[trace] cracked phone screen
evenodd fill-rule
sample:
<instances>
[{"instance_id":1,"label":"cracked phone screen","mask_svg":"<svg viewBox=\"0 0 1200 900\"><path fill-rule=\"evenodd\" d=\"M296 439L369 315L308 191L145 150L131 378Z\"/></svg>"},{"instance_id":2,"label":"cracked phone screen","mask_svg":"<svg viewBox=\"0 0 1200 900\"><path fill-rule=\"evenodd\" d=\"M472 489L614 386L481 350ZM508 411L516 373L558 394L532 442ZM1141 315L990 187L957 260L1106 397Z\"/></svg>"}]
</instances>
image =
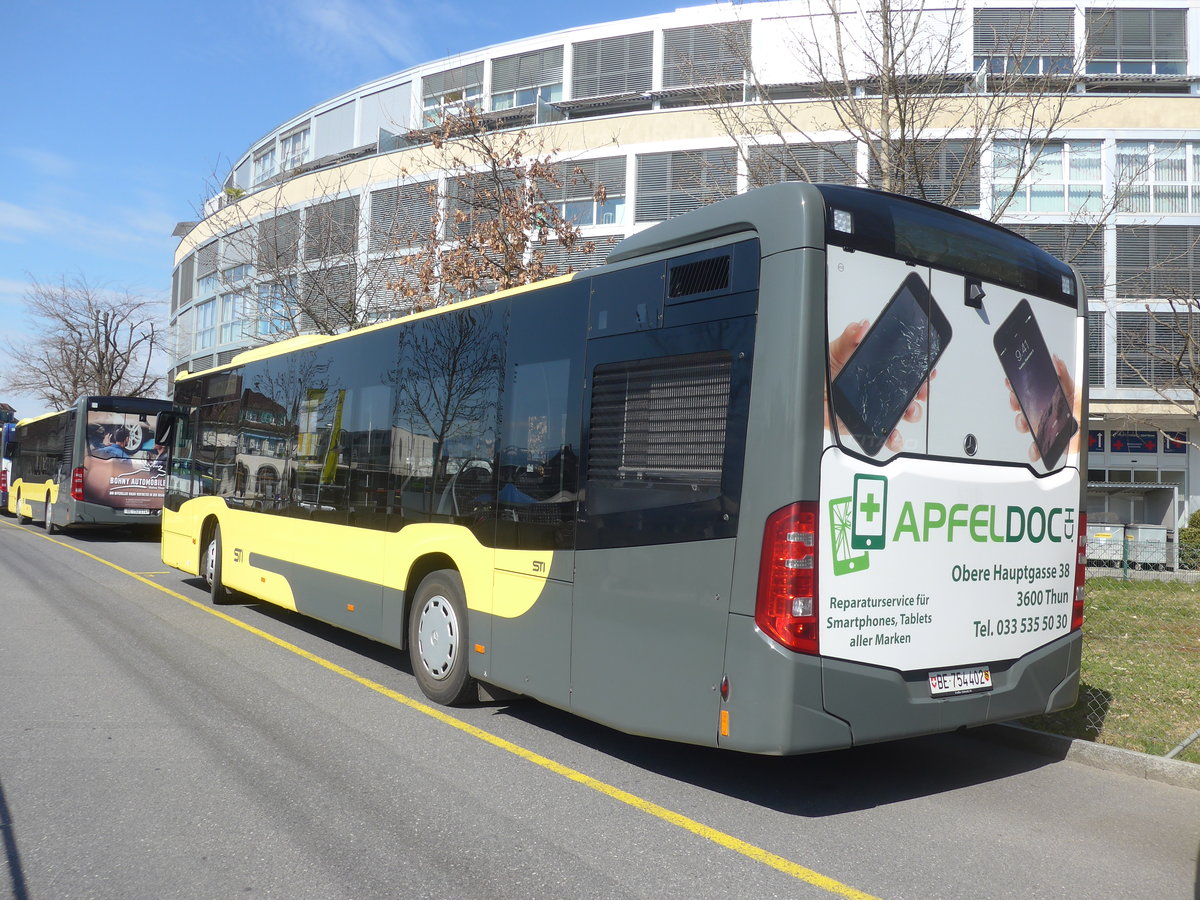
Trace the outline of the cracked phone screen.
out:
<instances>
[{"instance_id":1,"label":"cracked phone screen","mask_svg":"<svg viewBox=\"0 0 1200 900\"><path fill-rule=\"evenodd\" d=\"M874 456L879 452L930 372L942 349L942 338L937 329L930 329L927 312L906 281L872 326L834 381L832 394L835 414L865 453Z\"/></svg>"}]
</instances>

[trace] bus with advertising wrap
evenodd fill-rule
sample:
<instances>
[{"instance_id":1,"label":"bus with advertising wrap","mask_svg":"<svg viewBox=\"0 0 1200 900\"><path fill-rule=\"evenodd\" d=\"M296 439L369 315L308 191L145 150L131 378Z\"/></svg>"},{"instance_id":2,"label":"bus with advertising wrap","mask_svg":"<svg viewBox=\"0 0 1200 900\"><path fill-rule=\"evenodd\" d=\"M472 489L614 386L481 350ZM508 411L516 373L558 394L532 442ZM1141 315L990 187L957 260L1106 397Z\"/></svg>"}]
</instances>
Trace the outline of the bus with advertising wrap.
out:
<instances>
[{"instance_id":1,"label":"bus with advertising wrap","mask_svg":"<svg viewBox=\"0 0 1200 900\"><path fill-rule=\"evenodd\" d=\"M221 368L177 377L174 409L159 431L172 447L163 520L162 560L207 580L215 603L249 595L409 651L419 688L433 701L451 704L505 692L525 695L630 733L760 753L802 753L956 729L1066 708L1078 697L1083 599L1084 292L1077 272L1014 233L951 209L860 188L792 183L757 189L650 228L620 243L604 266L329 337L302 337L246 351Z\"/></svg>"},{"instance_id":2,"label":"bus with advertising wrap","mask_svg":"<svg viewBox=\"0 0 1200 900\"><path fill-rule=\"evenodd\" d=\"M154 443L158 415L172 407L169 401L121 396L83 396L71 408L19 421L3 453L11 465L7 511L21 522L35 522L51 532L74 525L121 525L154 526L159 525L166 478L166 447Z\"/></svg>"}]
</instances>

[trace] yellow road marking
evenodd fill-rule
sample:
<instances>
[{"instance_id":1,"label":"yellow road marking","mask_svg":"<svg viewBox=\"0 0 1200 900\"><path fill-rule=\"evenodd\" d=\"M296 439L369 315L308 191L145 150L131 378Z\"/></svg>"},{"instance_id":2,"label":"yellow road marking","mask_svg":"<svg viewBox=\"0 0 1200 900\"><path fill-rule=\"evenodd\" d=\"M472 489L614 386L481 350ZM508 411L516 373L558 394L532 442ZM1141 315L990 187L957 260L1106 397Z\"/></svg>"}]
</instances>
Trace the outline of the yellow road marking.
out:
<instances>
[{"instance_id":1,"label":"yellow road marking","mask_svg":"<svg viewBox=\"0 0 1200 900\"><path fill-rule=\"evenodd\" d=\"M212 607L199 602L91 553L31 529L5 522L8 527L24 531L81 554L233 625L405 706L547 770L772 868L782 873L839 896L859 900L878 900L875 897L792 861L578 771L468 723L436 708L402 694Z\"/></svg>"}]
</instances>

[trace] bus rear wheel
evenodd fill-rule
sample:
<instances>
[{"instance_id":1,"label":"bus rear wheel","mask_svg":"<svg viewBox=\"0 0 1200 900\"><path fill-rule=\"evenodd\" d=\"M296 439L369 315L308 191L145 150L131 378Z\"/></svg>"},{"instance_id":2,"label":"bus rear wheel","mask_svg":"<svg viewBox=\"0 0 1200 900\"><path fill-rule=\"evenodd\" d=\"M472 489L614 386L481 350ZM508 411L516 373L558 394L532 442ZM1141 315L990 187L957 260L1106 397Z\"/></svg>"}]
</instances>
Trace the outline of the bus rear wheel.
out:
<instances>
[{"instance_id":1,"label":"bus rear wheel","mask_svg":"<svg viewBox=\"0 0 1200 900\"><path fill-rule=\"evenodd\" d=\"M22 511L22 499L20 493L17 492L15 505L17 525L29 524L31 520L30 516L26 516Z\"/></svg>"},{"instance_id":2,"label":"bus rear wheel","mask_svg":"<svg viewBox=\"0 0 1200 900\"><path fill-rule=\"evenodd\" d=\"M50 494L46 496L43 525L48 534L54 534L58 533L59 529L52 521L52 507Z\"/></svg>"},{"instance_id":3,"label":"bus rear wheel","mask_svg":"<svg viewBox=\"0 0 1200 900\"><path fill-rule=\"evenodd\" d=\"M409 624L408 643L412 667L419 686L426 697L439 704L450 706L462 703L477 696L475 680L469 676L467 610L461 576L453 568L431 572L421 582L412 601Z\"/></svg>"},{"instance_id":4,"label":"bus rear wheel","mask_svg":"<svg viewBox=\"0 0 1200 900\"><path fill-rule=\"evenodd\" d=\"M234 602L232 591L223 585L221 573L222 565L220 526L215 525L205 550L202 568L202 576L209 587L211 602L215 605L226 605Z\"/></svg>"}]
</instances>

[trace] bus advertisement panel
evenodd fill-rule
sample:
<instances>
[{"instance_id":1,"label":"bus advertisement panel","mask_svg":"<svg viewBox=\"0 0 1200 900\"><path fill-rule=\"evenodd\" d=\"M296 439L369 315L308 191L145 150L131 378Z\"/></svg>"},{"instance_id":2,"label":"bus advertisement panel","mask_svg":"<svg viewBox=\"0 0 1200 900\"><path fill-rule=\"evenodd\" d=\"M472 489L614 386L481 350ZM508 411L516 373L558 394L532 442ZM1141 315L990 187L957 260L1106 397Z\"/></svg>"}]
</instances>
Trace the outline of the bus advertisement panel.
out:
<instances>
[{"instance_id":1,"label":"bus advertisement panel","mask_svg":"<svg viewBox=\"0 0 1200 900\"><path fill-rule=\"evenodd\" d=\"M829 246L828 284L829 396L833 416L826 416L826 448L821 465L820 622L822 655L906 671L929 670L933 693L991 690L989 661L1017 659L1072 631L1077 541L1081 530L1080 485L1083 325L1075 304L1038 298L1008 286Z\"/></svg>"},{"instance_id":2,"label":"bus advertisement panel","mask_svg":"<svg viewBox=\"0 0 1200 900\"><path fill-rule=\"evenodd\" d=\"M88 410L86 423L87 449L83 459L84 481L83 500L121 510L161 510L166 485L165 448L155 444L156 415L151 414L115 411Z\"/></svg>"}]
</instances>

